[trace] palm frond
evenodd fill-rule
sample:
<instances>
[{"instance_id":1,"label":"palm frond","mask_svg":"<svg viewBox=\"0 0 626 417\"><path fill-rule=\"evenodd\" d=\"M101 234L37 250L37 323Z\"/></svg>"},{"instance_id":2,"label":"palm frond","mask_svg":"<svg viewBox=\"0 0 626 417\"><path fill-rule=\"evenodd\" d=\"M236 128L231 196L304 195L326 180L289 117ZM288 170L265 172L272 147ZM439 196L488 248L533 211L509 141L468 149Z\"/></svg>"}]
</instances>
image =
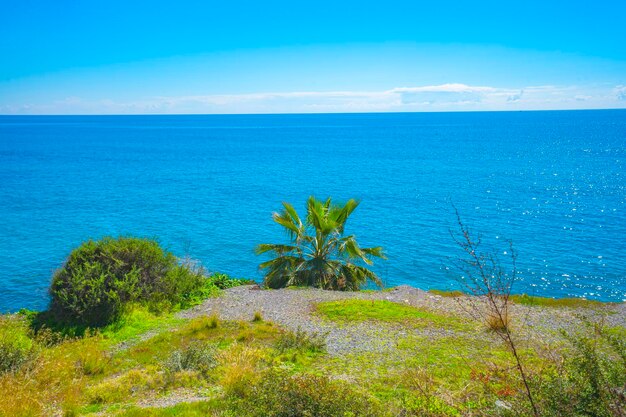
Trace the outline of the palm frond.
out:
<instances>
[{"instance_id":1,"label":"palm frond","mask_svg":"<svg viewBox=\"0 0 626 417\"><path fill-rule=\"evenodd\" d=\"M369 280L375 283L378 287L382 287L382 281L374 272L364 267L350 263L346 263L342 268L341 275L345 282L346 289L351 290L357 290Z\"/></svg>"},{"instance_id":2,"label":"palm frond","mask_svg":"<svg viewBox=\"0 0 626 417\"><path fill-rule=\"evenodd\" d=\"M302 222L297 212L291 204L286 202L282 202L285 211L291 218L294 224L301 226Z\"/></svg>"},{"instance_id":3,"label":"palm frond","mask_svg":"<svg viewBox=\"0 0 626 417\"><path fill-rule=\"evenodd\" d=\"M324 229L324 225L325 211L323 204L318 200L311 196L307 202L307 220L315 230L315 231L320 232Z\"/></svg>"},{"instance_id":4,"label":"palm frond","mask_svg":"<svg viewBox=\"0 0 626 417\"><path fill-rule=\"evenodd\" d=\"M259 244L255 249L255 253L258 255L268 252L272 251L280 255L291 252L300 253L300 247L298 246L278 244Z\"/></svg>"},{"instance_id":5,"label":"palm frond","mask_svg":"<svg viewBox=\"0 0 626 417\"><path fill-rule=\"evenodd\" d=\"M349 216L359 205L359 201L354 199L349 199L343 207L341 207L339 211L336 219L338 232L343 235L345 224Z\"/></svg>"},{"instance_id":6,"label":"palm frond","mask_svg":"<svg viewBox=\"0 0 626 417\"><path fill-rule=\"evenodd\" d=\"M291 219L287 213L283 212L281 213L275 212L272 216L274 221L284 227L289 233L293 239L299 233L299 229L297 225L293 223L292 219Z\"/></svg>"},{"instance_id":7,"label":"palm frond","mask_svg":"<svg viewBox=\"0 0 626 417\"><path fill-rule=\"evenodd\" d=\"M361 250L365 253L370 256L374 256L383 259L387 259L386 255L384 254L383 249L383 248L379 246L377 247L365 248L361 248Z\"/></svg>"},{"instance_id":8,"label":"palm frond","mask_svg":"<svg viewBox=\"0 0 626 417\"><path fill-rule=\"evenodd\" d=\"M293 271L297 269L297 265L302 262L302 258L297 256L280 256L271 260L264 262L259 265L261 269L267 269L264 281L265 285L270 288L282 288L291 285L290 282L293 276Z\"/></svg>"}]
</instances>

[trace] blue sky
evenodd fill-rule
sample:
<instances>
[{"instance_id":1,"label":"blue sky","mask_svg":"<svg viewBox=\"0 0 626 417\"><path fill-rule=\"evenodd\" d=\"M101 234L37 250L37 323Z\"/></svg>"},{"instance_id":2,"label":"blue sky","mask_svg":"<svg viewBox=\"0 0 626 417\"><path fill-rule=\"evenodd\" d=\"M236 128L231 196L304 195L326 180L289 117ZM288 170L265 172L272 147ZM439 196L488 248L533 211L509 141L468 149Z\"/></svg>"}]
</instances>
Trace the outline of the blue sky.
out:
<instances>
[{"instance_id":1,"label":"blue sky","mask_svg":"<svg viewBox=\"0 0 626 417\"><path fill-rule=\"evenodd\" d=\"M305 112L511 110L602 108L626 108L626 1L475 1L293 2L123 1L0 1L0 114L262 113Z\"/></svg>"}]
</instances>

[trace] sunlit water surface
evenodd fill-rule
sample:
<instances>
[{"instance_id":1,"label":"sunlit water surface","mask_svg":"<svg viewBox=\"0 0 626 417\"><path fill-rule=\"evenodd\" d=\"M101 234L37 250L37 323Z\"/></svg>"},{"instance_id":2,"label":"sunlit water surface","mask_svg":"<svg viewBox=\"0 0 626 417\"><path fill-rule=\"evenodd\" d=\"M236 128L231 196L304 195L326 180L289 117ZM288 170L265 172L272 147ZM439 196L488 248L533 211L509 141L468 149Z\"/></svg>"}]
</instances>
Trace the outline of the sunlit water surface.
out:
<instances>
[{"instance_id":1,"label":"sunlit water surface","mask_svg":"<svg viewBox=\"0 0 626 417\"><path fill-rule=\"evenodd\" d=\"M178 255L188 254L212 270L243 277L262 278L253 249L256 244L287 239L270 215L286 200L301 210L308 195L340 199L357 198L362 202L348 224L348 232L356 234L362 245L383 245L389 258L375 267L388 285L408 284L424 288L455 288L455 276L444 268L461 253L448 232L455 227L454 204L467 224L491 244L510 239L519 254L520 279L514 290L547 296L577 296L617 301L626 300L626 111L320 115L37 117L0 117L0 311L45 307L50 276L72 249L86 239L119 234L155 237Z\"/></svg>"}]
</instances>

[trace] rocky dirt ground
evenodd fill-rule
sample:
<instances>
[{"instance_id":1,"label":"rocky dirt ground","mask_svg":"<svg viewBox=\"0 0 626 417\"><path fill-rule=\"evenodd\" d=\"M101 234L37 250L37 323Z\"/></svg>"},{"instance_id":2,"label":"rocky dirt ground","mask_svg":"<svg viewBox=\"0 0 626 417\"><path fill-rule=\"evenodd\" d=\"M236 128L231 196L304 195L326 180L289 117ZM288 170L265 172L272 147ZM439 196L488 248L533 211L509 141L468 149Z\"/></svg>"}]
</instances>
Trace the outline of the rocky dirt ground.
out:
<instances>
[{"instance_id":1,"label":"rocky dirt ground","mask_svg":"<svg viewBox=\"0 0 626 417\"><path fill-rule=\"evenodd\" d=\"M300 289L262 290L258 286L248 285L226 290L220 297L208 299L200 305L180 313L181 317L188 318L216 314L223 320L250 320L256 312L260 312L265 319L291 330L301 329L307 332L326 335L328 354L339 355L361 351L394 351L395 341L406 336L409 331L414 335L435 337L450 335L453 330L439 329L435 327L413 328L391 323L353 322L347 325L326 320L315 313L315 303L349 299L386 300L409 305L443 314L462 317L471 320L478 301L469 297L443 297L409 286L399 286L386 291L337 292L310 288ZM574 330L580 325L580 316L590 317L602 315L609 325L626 326L626 303L616 305L609 304L601 308L561 308L515 305L511 306L511 316L521 335L538 336L544 339L555 337L557 329Z\"/></svg>"}]
</instances>

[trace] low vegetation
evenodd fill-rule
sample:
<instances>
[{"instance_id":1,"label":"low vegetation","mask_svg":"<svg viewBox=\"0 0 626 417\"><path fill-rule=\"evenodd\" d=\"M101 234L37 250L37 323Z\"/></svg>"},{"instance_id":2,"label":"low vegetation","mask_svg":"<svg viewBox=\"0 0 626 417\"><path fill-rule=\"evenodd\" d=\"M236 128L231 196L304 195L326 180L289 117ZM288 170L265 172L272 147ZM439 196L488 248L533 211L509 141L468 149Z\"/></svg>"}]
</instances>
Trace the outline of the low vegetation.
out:
<instances>
[{"instance_id":1,"label":"low vegetation","mask_svg":"<svg viewBox=\"0 0 626 417\"><path fill-rule=\"evenodd\" d=\"M281 417L304 416L329 417L343 416L366 417L378 417L388 414L377 400L366 391L353 384L324 375L318 375L305 373L293 374L286 370L270 369L262 374L258 381L254 383L242 397L233 401L233 409L237 415L253 417Z\"/></svg>"},{"instance_id":2,"label":"low vegetation","mask_svg":"<svg viewBox=\"0 0 626 417\"><path fill-rule=\"evenodd\" d=\"M61 268L55 272L49 291L51 299L49 310L39 313L30 313L33 317L33 325L40 328L51 328L70 335L81 334L89 328L100 328L123 321L128 312L137 310L138 306L154 312L174 311L192 306L209 297L218 295L221 290L248 283L253 281L232 278L225 274L215 273L208 275L202 267L188 259L180 259L164 249L154 240L128 237L106 238L96 241L90 240L72 251Z\"/></svg>"},{"instance_id":3,"label":"low vegetation","mask_svg":"<svg viewBox=\"0 0 626 417\"><path fill-rule=\"evenodd\" d=\"M204 342L197 342L195 341L181 349L178 349L171 353L167 360L163 363L167 375L174 375L178 372L187 371L196 371L205 377L213 369L217 366L217 345Z\"/></svg>"},{"instance_id":4,"label":"low vegetation","mask_svg":"<svg viewBox=\"0 0 626 417\"><path fill-rule=\"evenodd\" d=\"M56 321L71 324L100 327L109 324L119 319L130 304L137 303L168 309L176 305L187 305L195 299L208 295L211 290L207 283L201 268L194 268L190 263L182 263L172 254L162 249L157 242L147 239L119 237L115 239L108 237L97 241L89 240L71 252L65 263L54 275L50 289L51 300L50 311Z\"/></svg>"},{"instance_id":5,"label":"low vegetation","mask_svg":"<svg viewBox=\"0 0 626 417\"><path fill-rule=\"evenodd\" d=\"M28 335L26 322L15 317L11 316L0 316L0 374L16 372L25 366L30 364L37 353L37 345Z\"/></svg>"},{"instance_id":6,"label":"low vegetation","mask_svg":"<svg viewBox=\"0 0 626 417\"><path fill-rule=\"evenodd\" d=\"M421 327L438 326L442 328L446 328L467 329L472 327L468 322L455 317L385 300L372 300L350 299L348 300L334 301L319 303L316 306L316 311L321 317L339 322L356 322L369 321L392 322L403 323L410 326L417 327Z\"/></svg>"},{"instance_id":7,"label":"low vegetation","mask_svg":"<svg viewBox=\"0 0 626 417\"><path fill-rule=\"evenodd\" d=\"M529 306L547 307L564 308L562 307L577 308L594 308L604 306L611 303L602 302L583 298L553 298L549 297L533 296L526 294L510 294L510 303ZM463 291L457 290L444 290L432 289L428 291L432 294L448 298L462 297L466 295Z\"/></svg>"},{"instance_id":8,"label":"low vegetation","mask_svg":"<svg viewBox=\"0 0 626 417\"><path fill-rule=\"evenodd\" d=\"M599 301L580 298L555 298L532 296L525 294L519 295L511 295L510 299L514 304L518 304L531 306L550 307L559 307L582 308L591 308L598 307L608 304Z\"/></svg>"},{"instance_id":9,"label":"low vegetation","mask_svg":"<svg viewBox=\"0 0 626 417\"><path fill-rule=\"evenodd\" d=\"M325 335L317 334L310 334L298 328L295 332L289 331L284 332L277 340L275 344L276 349L281 352L292 350L300 352L319 353L324 352L326 348Z\"/></svg>"},{"instance_id":10,"label":"low vegetation","mask_svg":"<svg viewBox=\"0 0 626 417\"><path fill-rule=\"evenodd\" d=\"M402 326L406 336L391 341L395 346L392 351L347 351L341 356L329 355L325 348L328 335L286 330L266 320L226 321L212 315L193 319L178 319L169 312L158 316L146 309L131 311L126 320L77 337L56 338L32 332L27 315L4 316L0 322L0 334L18 342L6 345L23 356L0 374L0 416L95 415L120 416L336 416L452 416L527 415L531 413L525 400L523 382L517 373L511 371L513 364L508 347L486 329L476 328L469 332L453 332L446 335L430 335L429 329L441 329L441 322L433 320L417 328L397 314L397 307L408 314L415 313L408 306L384 302L373 308L378 313L360 317L374 326ZM520 350L539 416L622 416L626 377L626 329L605 326L601 320L580 319L580 333L553 334L554 341L548 344L531 339ZM358 316L370 302L349 304L349 311ZM153 408L163 401L169 401L172 406ZM0 359L6 364L9 356L4 349ZM347 317L336 312L333 320Z\"/></svg>"},{"instance_id":11,"label":"low vegetation","mask_svg":"<svg viewBox=\"0 0 626 417\"><path fill-rule=\"evenodd\" d=\"M520 317L515 317L511 304L518 303L554 312L565 305L533 297L511 295L512 274L490 256L482 253L461 222L461 245L470 259L462 262L467 292L481 297L461 299L469 314L378 299L369 299L371 292L337 301L320 302L312 306L313 312L297 311L331 327L334 336L347 329L368 332L372 345L360 346L362 340L346 338L338 353L328 333L287 329L269 321L258 311L241 321L225 320L216 315L187 319L176 316L176 311L220 294L221 290L249 282L218 274L207 276L201 267L181 261L152 241L130 237L87 242L71 253L63 267L55 273L51 288L52 304L48 313L27 312L0 317L0 416L119 416L326 417L559 416L626 417L626 328L609 324L603 310L594 303L565 303L566 307L588 307L586 316L572 315L569 331L552 328L519 330ZM291 271L288 277L271 276L268 281L354 290L371 275L354 275L351 259L380 254L380 249L361 249L350 238L343 238L343 224L356 205L352 202L340 208L311 199L310 224L322 227L312 240L328 231L319 244L330 244L338 257L332 265L348 268L343 275L330 275L314 266L302 275ZM296 213L287 205L279 223L293 223L298 245L303 238ZM273 264L267 266L276 273L290 270ZM277 246L271 249L283 256Z\"/></svg>"},{"instance_id":12,"label":"low vegetation","mask_svg":"<svg viewBox=\"0 0 626 417\"><path fill-rule=\"evenodd\" d=\"M600 323L583 322L588 330L570 334L563 332L563 337L569 342L569 349L562 364L558 364L555 368L556 376L551 376L542 381L543 385L534 388L543 393L542 415L549 416L579 415L592 416L626 416L626 339L622 328L619 330L606 328Z\"/></svg>"}]
</instances>

